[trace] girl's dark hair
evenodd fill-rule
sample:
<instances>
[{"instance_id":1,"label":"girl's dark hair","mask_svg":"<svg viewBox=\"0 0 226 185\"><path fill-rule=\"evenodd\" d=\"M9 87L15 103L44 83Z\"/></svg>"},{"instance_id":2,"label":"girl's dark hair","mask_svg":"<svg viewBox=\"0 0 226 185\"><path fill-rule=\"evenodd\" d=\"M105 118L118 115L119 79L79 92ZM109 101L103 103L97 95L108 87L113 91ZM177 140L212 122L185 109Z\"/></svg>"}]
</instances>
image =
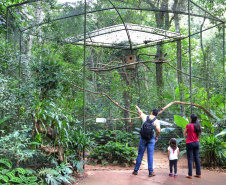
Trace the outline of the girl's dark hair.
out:
<instances>
[{"instance_id":1,"label":"girl's dark hair","mask_svg":"<svg viewBox=\"0 0 226 185\"><path fill-rule=\"evenodd\" d=\"M177 143L175 138L171 138L169 143L171 148L174 150L176 150L177 146Z\"/></svg>"},{"instance_id":2,"label":"girl's dark hair","mask_svg":"<svg viewBox=\"0 0 226 185\"><path fill-rule=\"evenodd\" d=\"M199 122L198 121L198 116L195 114L191 114L191 118L190 116L191 120L191 123L194 124L194 129L197 134L197 135L201 135L201 126Z\"/></svg>"}]
</instances>

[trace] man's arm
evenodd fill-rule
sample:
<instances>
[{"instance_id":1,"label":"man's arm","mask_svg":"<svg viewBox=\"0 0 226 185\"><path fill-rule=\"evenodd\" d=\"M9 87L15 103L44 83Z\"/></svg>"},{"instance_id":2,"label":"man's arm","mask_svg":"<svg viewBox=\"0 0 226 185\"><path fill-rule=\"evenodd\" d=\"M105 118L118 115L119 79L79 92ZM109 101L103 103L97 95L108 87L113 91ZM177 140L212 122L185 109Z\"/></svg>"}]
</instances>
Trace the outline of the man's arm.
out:
<instances>
[{"instance_id":1,"label":"man's arm","mask_svg":"<svg viewBox=\"0 0 226 185\"><path fill-rule=\"evenodd\" d=\"M140 117L142 113L143 113L137 105L136 106L135 108L137 109L137 110L139 114Z\"/></svg>"},{"instance_id":2,"label":"man's arm","mask_svg":"<svg viewBox=\"0 0 226 185\"><path fill-rule=\"evenodd\" d=\"M160 135L161 129L159 128L156 129L157 131L155 139L155 142L159 141L158 140L158 136Z\"/></svg>"}]
</instances>

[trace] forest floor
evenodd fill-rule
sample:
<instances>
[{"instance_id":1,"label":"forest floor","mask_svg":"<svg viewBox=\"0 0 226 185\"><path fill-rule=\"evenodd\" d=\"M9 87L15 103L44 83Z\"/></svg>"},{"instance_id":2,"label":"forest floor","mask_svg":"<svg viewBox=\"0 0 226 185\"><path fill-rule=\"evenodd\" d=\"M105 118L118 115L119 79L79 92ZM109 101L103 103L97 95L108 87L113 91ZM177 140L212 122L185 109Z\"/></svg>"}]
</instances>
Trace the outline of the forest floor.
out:
<instances>
[{"instance_id":1,"label":"forest floor","mask_svg":"<svg viewBox=\"0 0 226 185\"><path fill-rule=\"evenodd\" d=\"M215 185L213 184L221 185L225 185L226 179L226 174L225 170L220 169L210 170L206 169L202 169L202 178L195 178L189 179L185 178L188 172L187 167L187 160L185 154L178 162L178 178L170 177L168 176L169 172L169 163L167 157L167 152L156 150L154 153L154 170L157 176L152 177L148 177L147 153L145 152L142 163L138 172L138 175L132 175L132 173L134 166L120 166L116 164L112 164L104 166L101 166L101 164L94 165L90 165L86 164L84 173L80 174L75 177L76 181L73 185L145 185L150 183L154 185L161 184L179 184L192 184ZM195 175L195 171L193 168L193 175Z\"/></svg>"}]
</instances>

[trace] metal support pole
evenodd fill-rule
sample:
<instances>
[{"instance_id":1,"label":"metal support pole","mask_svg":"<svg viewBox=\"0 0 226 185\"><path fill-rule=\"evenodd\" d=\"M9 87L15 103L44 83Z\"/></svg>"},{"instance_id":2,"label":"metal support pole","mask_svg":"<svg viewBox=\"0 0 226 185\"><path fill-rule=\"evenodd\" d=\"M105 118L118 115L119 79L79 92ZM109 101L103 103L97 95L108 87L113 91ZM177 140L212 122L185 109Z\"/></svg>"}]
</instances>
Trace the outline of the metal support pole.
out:
<instances>
[{"instance_id":1,"label":"metal support pole","mask_svg":"<svg viewBox=\"0 0 226 185\"><path fill-rule=\"evenodd\" d=\"M9 10L7 6L6 15L6 41L8 41L8 20L9 22L8 17L8 12Z\"/></svg>"},{"instance_id":2,"label":"metal support pole","mask_svg":"<svg viewBox=\"0 0 226 185\"><path fill-rule=\"evenodd\" d=\"M192 103L193 105L192 98L192 76L191 78L192 72L192 66L191 61L192 63L191 58L191 33L190 18L190 0L188 0L188 18L189 34L189 65L190 79L189 77L190 81L190 93L191 109L191 115L193 112L193 107Z\"/></svg>"},{"instance_id":3,"label":"metal support pole","mask_svg":"<svg viewBox=\"0 0 226 185\"><path fill-rule=\"evenodd\" d=\"M84 49L84 56L83 71L83 131L84 135L86 131L85 125L86 127L85 118L85 107L86 109L85 104L86 106L85 97L85 77L86 79L85 74L85 68L86 52L86 0L85 0L84 9L84 47L83 45ZM83 148L83 160L85 160L85 148ZM85 167L83 164L83 168Z\"/></svg>"},{"instance_id":4,"label":"metal support pole","mask_svg":"<svg viewBox=\"0 0 226 185\"><path fill-rule=\"evenodd\" d=\"M19 69L19 75L18 73L19 79L19 89L20 91L21 85L21 61L22 47L22 32L20 32L19 48L20 52L19 53L19 67L18 65ZM20 119L20 109L18 106L18 123ZM20 92L19 90L18 93L18 97L20 100Z\"/></svg>"},{"instance_id":5,"label":"metal support pole","mask_svg":"<svg viewBox=\"0 0 226 185\"><path fill-rule=\"evenodd\" d=\"M22 47L22 32L20 32L20 36L19 45L20 50L19 61L19 87L20 89L20 85L21 71L21 61Z\"/></svg>"},{"instance_id":6,"label":"metal support pole","mask_svg":"<svg viewBox=\"0 0 226 185\"><path fill-rule=\"evenodd\" d=\"M224 100L224 113L226 113L225 110L226 112L225 108L226 109L225 105L226 101L225 96L225 83L226 79L225 72L225 22L223 25L223 75L224 77L223 82L223 86Z\"/></svg>"}]
</instances>

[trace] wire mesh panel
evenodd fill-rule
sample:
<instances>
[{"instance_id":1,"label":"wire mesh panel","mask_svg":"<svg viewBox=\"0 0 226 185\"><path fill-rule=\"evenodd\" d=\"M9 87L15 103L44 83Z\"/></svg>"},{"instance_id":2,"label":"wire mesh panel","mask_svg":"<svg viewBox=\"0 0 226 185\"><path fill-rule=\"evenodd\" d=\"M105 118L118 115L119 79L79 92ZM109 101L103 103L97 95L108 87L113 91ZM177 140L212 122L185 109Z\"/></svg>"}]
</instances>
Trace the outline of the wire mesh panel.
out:
<instances>
[{"instance_id":1,"label":"wire mesh panel","mask_svg":"<svg viewBox=\"0 0 226 185\"><path fill-rule=\"evenodd\" d=\"M222 43L216 42L214 36L212 41L215 49L211 46L204 51L205 38L218 33L223 42L222 28L223 22L191 1L182 1L178 5L175 0L170 0L165 4L158 1L145 1L87 0L85 6L84 1L42 0L35 0L8 7L8 29L7 36L21 52L19 63L20 69L18 76L25 82L34 77L34 83L44 97L49 89L53 89L58 84L62 84L61 92L67 91L66 84L70 83L71 87L70 92L73 99L63 101L66 105L74 101L78 104L75 117L74 126L78 127L82 126L82 116L86 121L86 132L99 140L100 144L107 144L108 140L116 142L124 140L124 144L130 142L131 146L137 146L139 138L139 130L142 123L135 108L137 103L145 114L150 114L154 108L160 109L171 101L181 100L188 102L202 96L202 90L212 87L215 94L219 93L220 100L224 91L223 82L217 81L217 75L210 66L214 66L221 72L222 80L224 75L221 69L223 60L223 50L219 52L214 51L222 49ZM158 116L162 123L162 128L176 128L173 134L167 130L161 141L169 140L169 137L181 136L182 130L174 124L173 115L189 116L190 108L177 105L172 105L174 111L166 111ZM193 85L190 85L190 64L191 60ZM60 72L64 73L61 81L55 78ZM93 134L93 131L108 134L108 136ZM105 122L96 122L96 118L104 118ZM190 88L194 89L193 99L189 93ZM204 71L211 71L211 76L205 76ZM213 61L219 61L215 65ZM197 107L194 111L199 111ZM125 132L124 136L120 135Z\"/></svg>"}]
</instances>

